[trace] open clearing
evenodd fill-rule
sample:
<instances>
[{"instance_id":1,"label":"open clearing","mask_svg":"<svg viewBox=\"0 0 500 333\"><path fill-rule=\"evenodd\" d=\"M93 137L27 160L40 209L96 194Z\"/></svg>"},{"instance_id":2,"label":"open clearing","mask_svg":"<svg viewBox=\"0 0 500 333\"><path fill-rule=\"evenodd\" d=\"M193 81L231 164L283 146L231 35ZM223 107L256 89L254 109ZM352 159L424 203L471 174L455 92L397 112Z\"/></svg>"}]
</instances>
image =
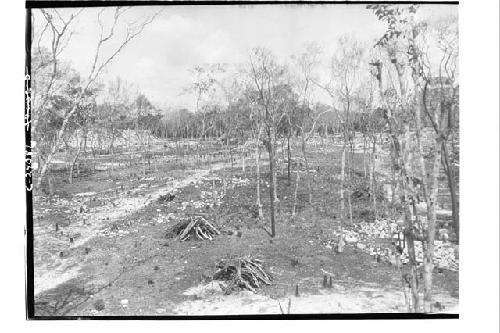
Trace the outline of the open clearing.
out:
<instances>
[{"instance_id":1,"label":"open clearing","mask_svg":"<svg viewBox=\"0 0 500 333\"><path fill-rule=\"evenodd\" d=\"M319 141L310 149L311 169L315 171L313 185L313 203L308 205L306 186L299 186L297 216L291 217L294 180L289 184L285 173L278 173L280 204L278 208L276 238L268 236L269 223L267 217L260 221L255 214L255 168L248 159L244 172L239 158L232 162L218 160L188 167L162 161L160 156L153 164L158 167L144 175L138 175L136 169L125 166L114 170L111 179L106 171L83 177L73 184L60 183L54 197L37 195L34 200L35 290L36 315L177 315L244 314L376 312L406 312L400 270L386 258L377 261L369 249L391 247L390 240L376 232L361 235L360 226L376 226L382 222L369 221L361 212L367 203L362 200L354 202L355 222L345 228L360 238L349 241L343 253L334 252L335 232L338 228L338 179L331 176L339 173L338 154L334 148L324 146ZM274 278L272 284L258 289L256 294L246 291L225 295L219 281L210 281L218 260L226 257L247 255L262 259ZM203 214L222 231L213 241L181 241L166 237L167 229L192 212ZM458 312L458 271L437 265L434 275L435 300L444 306L441 311ZM264 161L261 176L264 217L269 216L268 169ZM324 274L332 278L332 286L325 288L322 284ZM176 195L171 201L158 200L167 193Z\"/></svg>"}]
</instances>

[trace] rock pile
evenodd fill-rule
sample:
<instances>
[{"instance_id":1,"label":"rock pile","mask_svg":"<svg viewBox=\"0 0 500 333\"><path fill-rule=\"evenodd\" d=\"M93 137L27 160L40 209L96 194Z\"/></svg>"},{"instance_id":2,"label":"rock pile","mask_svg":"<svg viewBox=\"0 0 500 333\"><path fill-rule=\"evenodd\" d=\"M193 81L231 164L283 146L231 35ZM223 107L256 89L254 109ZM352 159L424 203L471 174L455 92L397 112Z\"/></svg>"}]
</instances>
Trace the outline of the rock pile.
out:
<instances>
[{"instance_id":1,"label":"rock pile","mask_svg":"<svg viewBox=\"0 0 500 333\"><path fill-rule=\"evenodd\" d=\"M380 256L383 260L391 263L395 263L396 248L395 244L402 240L403 223L400 221L396 222L388 220L377 220L373 223L369 223L363 222L358 224L356 228L348 230L343 230L342 233L344 240L348 245L352 245L365 252L373 256ZM456 245L446 241L436 240L434 244L435 248L434 257L434 263L437 268L457 271L459 267ZM416 260L419 265L423 262L423 250L421 242L415 242L415 248ZM404 265L409 262L407 248L404 248L401 257L401 261ZM335 236L340 236L340 232L336 232ZM387 243L382 246L381 243Z\"/></svg>"}]
</instances>

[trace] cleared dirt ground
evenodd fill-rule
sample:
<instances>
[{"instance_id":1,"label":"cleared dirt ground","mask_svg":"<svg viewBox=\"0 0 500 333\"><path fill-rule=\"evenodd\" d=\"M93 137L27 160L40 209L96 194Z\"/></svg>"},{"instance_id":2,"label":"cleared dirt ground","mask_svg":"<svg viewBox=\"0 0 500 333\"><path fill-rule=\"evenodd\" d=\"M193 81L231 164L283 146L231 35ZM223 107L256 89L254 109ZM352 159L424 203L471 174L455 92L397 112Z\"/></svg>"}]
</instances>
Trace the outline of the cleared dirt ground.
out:
<instances>
[{"instance_id":1,"label":"cleared dirt ground","mask_svg":"<svg viewBox=\"0 0 500 333\"><path fill-rule=\"evenodd\" d=\"M115 169L111 178L105 170L79 179L73 185L58 181L56 196L49 197L34 193L35 315L188 315L223 314L267 314L287 312L290 303L290 313L386 312L406 312L399 269L386 260L378 261L357 243L390 248L390 240L368 235L364 242L348 243L343 253L336 253L331 246L340 223L338 216L338 193L339 155L335 148L327 149L319 144L308 152L313 172L313 204L307 204L307 188L303 182L299 188L298 214L292 219L291 214L295 181L295 171L289 184L285 173L278 173L279 212L277 218L277 238L269 238L269 201L267 164L263 163L261 176L264 219L260 222L255 216L255 169L249 156L244 172L239 159L232 163L218 161L187 167L155 160L154 170L145 174L132 167ZM259 289L256 295L247 291L225 296L218 284L210 279L220 258L249 255L262 259L274 277L273 284ZM222 233L212 241L180 241L166 237L168 228L190 213L202 213L219 227ZM435 299L444 305L444 311L458 312L458 271L440 268L434 273ZM367 212L370 202L356 199L353 203L354 224L345 226L349 230L359 230L359 223L372 222ZM333 288L323 288L323 275L332 276ZM176 198L169 202L158 200L161 194L174 193ZM362 159L358 153L356 165L362 170ZM241 237L235 235L235 230L241 231Z\"/></svg>"}]
</instances>

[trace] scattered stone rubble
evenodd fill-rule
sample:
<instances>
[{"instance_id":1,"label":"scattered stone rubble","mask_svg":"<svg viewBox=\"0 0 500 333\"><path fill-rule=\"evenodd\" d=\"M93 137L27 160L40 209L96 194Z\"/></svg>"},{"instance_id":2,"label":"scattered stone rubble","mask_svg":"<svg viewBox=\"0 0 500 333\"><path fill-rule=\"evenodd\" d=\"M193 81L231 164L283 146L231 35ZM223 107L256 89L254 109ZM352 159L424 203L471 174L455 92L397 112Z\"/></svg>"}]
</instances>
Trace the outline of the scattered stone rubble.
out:
<instances>
[{"instance_id":1,"label":"scattered stone rubble","mask_svg":"<svg viewBox=\"0 0 500 333\"><path fill-rule=\"evenodd\" d=\"M379 256L385 261L395 264L396 247L393 243L398 244L398 234L402 242L402 225L393 221L385 220L376 220L372 223L360 222L354 230L343 230L342 234L345 242L375 257ZM458 251L457 246L451 242L436 240L434 244L435 248L434 259L434 263L437 268L455 271L459 270ZM416 260L418 264L422 264L423 260L423 252L422 243L417 241L415 247ZM401 261L404 265L409 262L407 248L405 247L401 256ZM336 231L335 235L337 240L341 233Z\"/></svg>"}]
</instances>

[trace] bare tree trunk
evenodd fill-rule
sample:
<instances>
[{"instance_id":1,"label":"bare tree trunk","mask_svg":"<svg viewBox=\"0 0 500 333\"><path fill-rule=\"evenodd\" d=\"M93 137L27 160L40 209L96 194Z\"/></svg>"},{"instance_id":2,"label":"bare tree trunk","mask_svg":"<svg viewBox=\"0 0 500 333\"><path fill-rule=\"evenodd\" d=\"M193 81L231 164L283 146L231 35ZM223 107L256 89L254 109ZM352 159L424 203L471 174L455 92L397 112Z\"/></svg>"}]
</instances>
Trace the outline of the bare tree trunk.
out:
<instances>
[{"instance_id":1,"label":"bare tree trunk","mask_svg":"<svg viewBox=\"0 0 500 333\"><path fill-rule=\"evenodd\" d=\"M256 163L256 202L258 209L258 215L259 219L262 219L263 215L261 198L260 197L260 145L260 130L256 137L255 159Z\"/></svg>"},{"instance_id":2,"label":"bare tree trunk","mask_svg":"<svg viewBox=\"0 0 500 333\"><path fill-rule=\"evenodd\" d=\"M350 190L348 190L347 193L347 200L349 216L349 223L352 224L353 222L353 216L352 203L351 199Z\"/></svg>"},{"instance_id":3,"label":"bare tree trunk","mask_svg":"<svg viewBox=\"0 0 500 333\"><path fill-rule=\"evenodd\" d=\"M288 184L290 187L291 181L291 158L290 141L290 137L291 133L289 133L287 139L287 159L288 163L287 164L287 176ZM288 131L291 132L291 130Z\"/></svg>"},{"instance_id":4,"label":"bare tree trunk","mask_svg":"<svg viewBox=\"0 0 500 333\"><path fill-rule=\"evenodd\" d=\"M311 183L309 166L309 162L307 158L306 151L306 142L304 136L302 139L302 145L301 145L303 157L304 159L306 171L306 175L308 192L308 203L311 204L312 204L312 187Z\"/></svg>"},{"instance_id":5,"label":"bare tree trunk","mask_svg":"<svg viewBox=\"0 0 500 333\"><path fill-rule=\"evenodd\" d=\"M298 189L300 180L300 170L297 169L296 174L296 180L294 194L294 198L292 212L292 218L295 217L296 214L297 200Z\"/></svg>"},{"instance_id":6,"label":"bare tree trunk","mask_svg":"<svg viewBox=\"0 0 500 333\"><path fill-rule=\"evenodd\" d=\"M273 152L274 160L275 164L273 170L273 193L274 201L275 213L277 210L278 214L281 214L281 203L279 198L277 194L278 190L278 183L277 172L279 167L278 162L279 158L277 156L277 141L276 134L274 128L272 130L272 137L271 137L273 141L271 143L273 148Z\"/></svg>"},{"instance_id":7,"label":"bare tree trunk","mask_svg":"<svg viewBox=\"0 0 500 333\"><path fill-rule=\"evenodd\" d=\"M234 167L233 152L232 146L229 141L228 144L228 146L230 158L231 165L230 170L231 177L232 176L233 168Z\"/></svg>"},{"instance_id":8,"label":"bare tree trunk","mask_svg":"<svg viewBox=\"0 0 500 333\"><path fill-rule=\"evenodd\" d=\"M72 161L70 170L69 174L69 178L68 179L70 185L71 183L72 185L74 176L73 174L75 166L78 160L78 157L80 150L79 148L78 150L75 155L75 156Z\"/></svg>"},{"instance_id":9,"label":"bare tree trunk","mask_svg":"<svg viewBox=\"0 0 500 333\"><path fill-rule=\"evenodd\" d=\"M435 150L431 178L431 184L432 184L427 203L427 217L428 223L426 244L427 242L427 248L424 255L424 302L430 305L432 302L432 274L434 266L433 260L434 258L434 244L436 228L436 207L438 203L438 194L439 186L438 179L441 163L441 156L442 142L438 135L436 139L434 147Z\"/></svg>"},{"instance_id":10,"label":"bare tree trunk","mask_svg":"<svg viewBox=\"0 0 500 333\"><path fill-rule=\"evenodd\" d=\"M408 312L411 312L411 307L410 300L408 294L406 290L407 282L404 277L404 273L403 272L402 267L400 268L400 272L401 278L403 291L405 302L406 307ZM410 291L411 293L411 288Z\"/></svg>"},{"instance_id":11,"label":"bare tree trunk","mask_svg":"<svg viewBox=\"0 0 500 333\"><path fill-rule=\"evenodd\" d=\"M110 146L110 150L109 152L111 156L111 167L109 175L111 178L114 172L115 155L114 146L112 145Z\"/></svg>"},{"instance_id":12,"label":"bare tree trunk","mask_svg":"<svg viewBox=\"0 0 500 333\"><path fill-rule=\"evenodd\" d=\"M245 168L245 163L246 157L244 151L242 154L242 171L244 175L246 173Z\"/></svg>"},{"instance_id":13,"label":"bare tree trunk","mask_svg":"<svg viewBox=\"0 0 500 333\"><path fill-rule=\"evenodd\" d=\"M274 201L278 203L279 201L279 199L277 193L277 187L278 189L277 182L277 171L278 167L275 163L275 165L273 169L273 193ZM274 155L276 158L276 150L274 150ZM275 162L276 164L276 161Z\"/></svg>"},{"instance_id":14,"label":"bare tree trunk","mask_svg":"<svg viewBox=\"0 0 500 333\"><path fill-rule=\"evenodd\" d=\"M375 179L376 165L376 142L374 137L373 144L371 158L370 168L369 172L370 176L370 182L372 201L374 216L375 220L378 219L377 204L376 181Z\"/></svg>"},{"instance_id":15,"label":"bare tree trunk","mask_svg":"<svg viewBox=\"0 0 500 333\"><path fill-rule=\"evenodd\" d=\"M378 91L379 97L382 102L385 109L385 117L389 130L389 134L392 140L393 151L392 156L393 173L395 176L397 167L399 184L401 187L404 200L402 204L404 210L405 224L405 238L406 240L411 274L408 281L412 297L412 305L413 311L418 312L420 307L420 303L418 289L418 279L416 258L415 254L414 233L414 227L413 223L416 218L409 201L408 188L407 165L405 158L406 140L401 141L398 137L397 131L394 127L397 125L396 120L393 116L391 110L387 107L387 103L384 97L381 76L381 66L377 66ZM400 81L401 96L404 96L404 85L401 79L401 69L395 61L395 65ZM395 197L395 191L393 191L393 197ZM406 139L408 133L405 133ZM409 130L405 128L406 132Z\"/></svg>"},{"instance_id":16,"label":"bare tree trunk","mask_svg":"<svg viewBox=\"0 0 500 333\"><path fill-rule=\"evenodd\" d=\"M91 146L91 151L93 163L93 172L97 171L96 170L96 150L94 146L94 142L92 139Z\"/></svg>"},{"instance_id":17,"label":"bare tree trunk","mask_svg":"<svg viewBox=\"0 0 500 333\"><path fill-rule=\"evenodd\" d=\"M37 187L40 187L43 179L58 148L62 140L67 128L69 121L72 116L76 111L80 103L83 98L83 92L86 92L87 88L80 93L71 109L66 115L62 123L61 127L57 133L55 141L39 173L37 183Z\"/></svg>"},{"instance_id":18,"label":"bare tree trunk","mask_svg":"<svg viewBox=\"0 0 500 333\"><path fill-rule=\"evenodd\" d=\"M281 201L278 195L277 196L278 188L278 182L277 171L278 167L275 165L274 169L274 173L273 180L274 181L273 188L273 192L274 200L275 204L274 205L276 208L276 212L279 214L281 214Z\"/></svg>"},{"instance_id":19,"label":"bare tree trunk","mask_svg":"<svg viewBox=\"0 0 500 333\"><path fill-rule=\"evenodd\" d=\"M273 136L272 136L270 128L268 131L268 143L267 143L269 158L270 180L269 179L270 185L270 189L269 193L270 197L271 231L271 237L275 237L275 194L276 196L275 187L275 158L274 143L271 141Z\"/></svg>"},{"instance_id":20,"label":"bare tree trunk","mask_svg":"<svg viewBox=\"0 0 500 333\"><path fill-rule=\"evenodd\" d=\"M354 160L353 162L354 153L353 140L350 134L349 137L349 154L347 159L346 157L346 165L347 173L345 179L346 177L347 188L344 194L346 197L348 207L349 219L349 223L351 224L353 223L352 202L352 194L351 196L352 191L352 187L353 181L352 182L353 174L353 170Z\"/></svg>"},{"instance_id":21,"label":"bare tree trunk","mask_svg":"<svg viewBox=\"0 0 500 333\"><path fill-rule=\"evenodd\" d=\"M447 176L448 186L451 194L452 210L453 227L456 235L457 243L459 243L459 213L457 193L456 184L455 173L453 167L450 163L449 158L449 153L447 148L446 143L443 143L442 162L445 172Z\"/></svg>"},{"instance_id":22,"label":"bare tree trunk","mask_svg":"<svg viewBox=\"0 0 500 333\"><path fill-rule=\"evenodd\" d=\"M285 151L284 146L285 138L282 138L281 141L281 157L282 161L281 165L284 165L285 157Z\"/></svg>"},{"instance_id":23,"label":"bare tree trunk","mask_svg":"<svg viewBox=\"0 0 500 333\"><path fill-rule=\"evenodd\" d=\"M414 208L414 199L410 197L409 193L414 193L413 189L409 189L408 176L407 172L408 166L403 156L404 152L403 148L398 148L402 150L398 153L400 162L399 164L400 170L399 180L400 186L403 192L403 196L404 200L403 205L405 217L405 237L407 244L408 253L411 275L410 288L412 296L412 306L414 312L420 312L419 282L419 278L417 270L417 265L415 249L415 244L414 223L416 220L416 212ZM397 162L398 157L396 157Z\"/></svg>"},{"instance_id":24,"label":"bare tree trunk","mask_svg":"<svg viewBox=\"0 0 500 333\"><path fill-rule=\"evenodd\" d=\"M419 312L420 305L420 301L418 291L418 274L416 269L417 265L415 251L415 243L413 231L413 224L411 218L412 218L412 214L405 213L405 217L406 221L405 223L406 227L405 232L405 237L407 244L408 254L411 274L410 279L410 289L412 297L412 307L414 312Z\"/></svg>"},{"instance_id":25,"label":"bare tree trunk","mask_svg":"<svg viewBox=\"0 0 500 333\"><path fill-rule=\"evenodd\" d=\"M421 118L422 108L426 108L425 93L425 88L423 92L419 83L418 70L418 65L413 71L413 79L416 91L415 96L415 100L416 106L415 110L416 130L417 145L419 156L419 161L420 171L422 178L423 195L427 205L427 225L426 242L424 250L424 257L423 264L424 272L423 276L424 288L424 297L423 312L431 311L432 297L432 276L434 265L433 261L434 257L434 247L436 224L436 208L438 197L438 180L440 168L442 161L442 143L440 127L437 112L434 113L434 120L428 112L427 114L436 127L432 172L427 180L428 175L424 160L423 147L421 140Z\"/></svg>"},{"instance_id":26,"label":"bare tree trunk","mask_svg":"<svg viewBox=\"0 0 500 333\"><path fill-rule=\"evenodd\" d=\"M367 146L366 137L364 133L363 136L363 160L364 176L366 180L367 174L367 169L366 156Z\"/></svg>"},{"instance_id":27,"label":"bare tree trunk","mask_svg":"<svg viewBox=\"0 0 500 333\"><path fill-rule=\"evenodd\" d=\"M82 145L80 141L79 143L77 140L77 150L73 159L70 166L69 175L68 180L69 184L72 184L74 175L73 176L75 166L78 160L78 156L79 157ZM78 134L77 135L78 137Z\"/></svg>"},{"instance_id":28,"label":"bare tree trunk","mask_svg":"<svg viewBox=\"0 0 500 333\"><path fill-rule=\"evenodd\" d=\"M345 200L344 195L345 189L344 191L345 181L345 173L346 151L346 147L344 142L341 153L341 169L340 190L340 219L342 224L346 223L345 222L344 220L345 218Z\"/></svg>"}]
</instances>

